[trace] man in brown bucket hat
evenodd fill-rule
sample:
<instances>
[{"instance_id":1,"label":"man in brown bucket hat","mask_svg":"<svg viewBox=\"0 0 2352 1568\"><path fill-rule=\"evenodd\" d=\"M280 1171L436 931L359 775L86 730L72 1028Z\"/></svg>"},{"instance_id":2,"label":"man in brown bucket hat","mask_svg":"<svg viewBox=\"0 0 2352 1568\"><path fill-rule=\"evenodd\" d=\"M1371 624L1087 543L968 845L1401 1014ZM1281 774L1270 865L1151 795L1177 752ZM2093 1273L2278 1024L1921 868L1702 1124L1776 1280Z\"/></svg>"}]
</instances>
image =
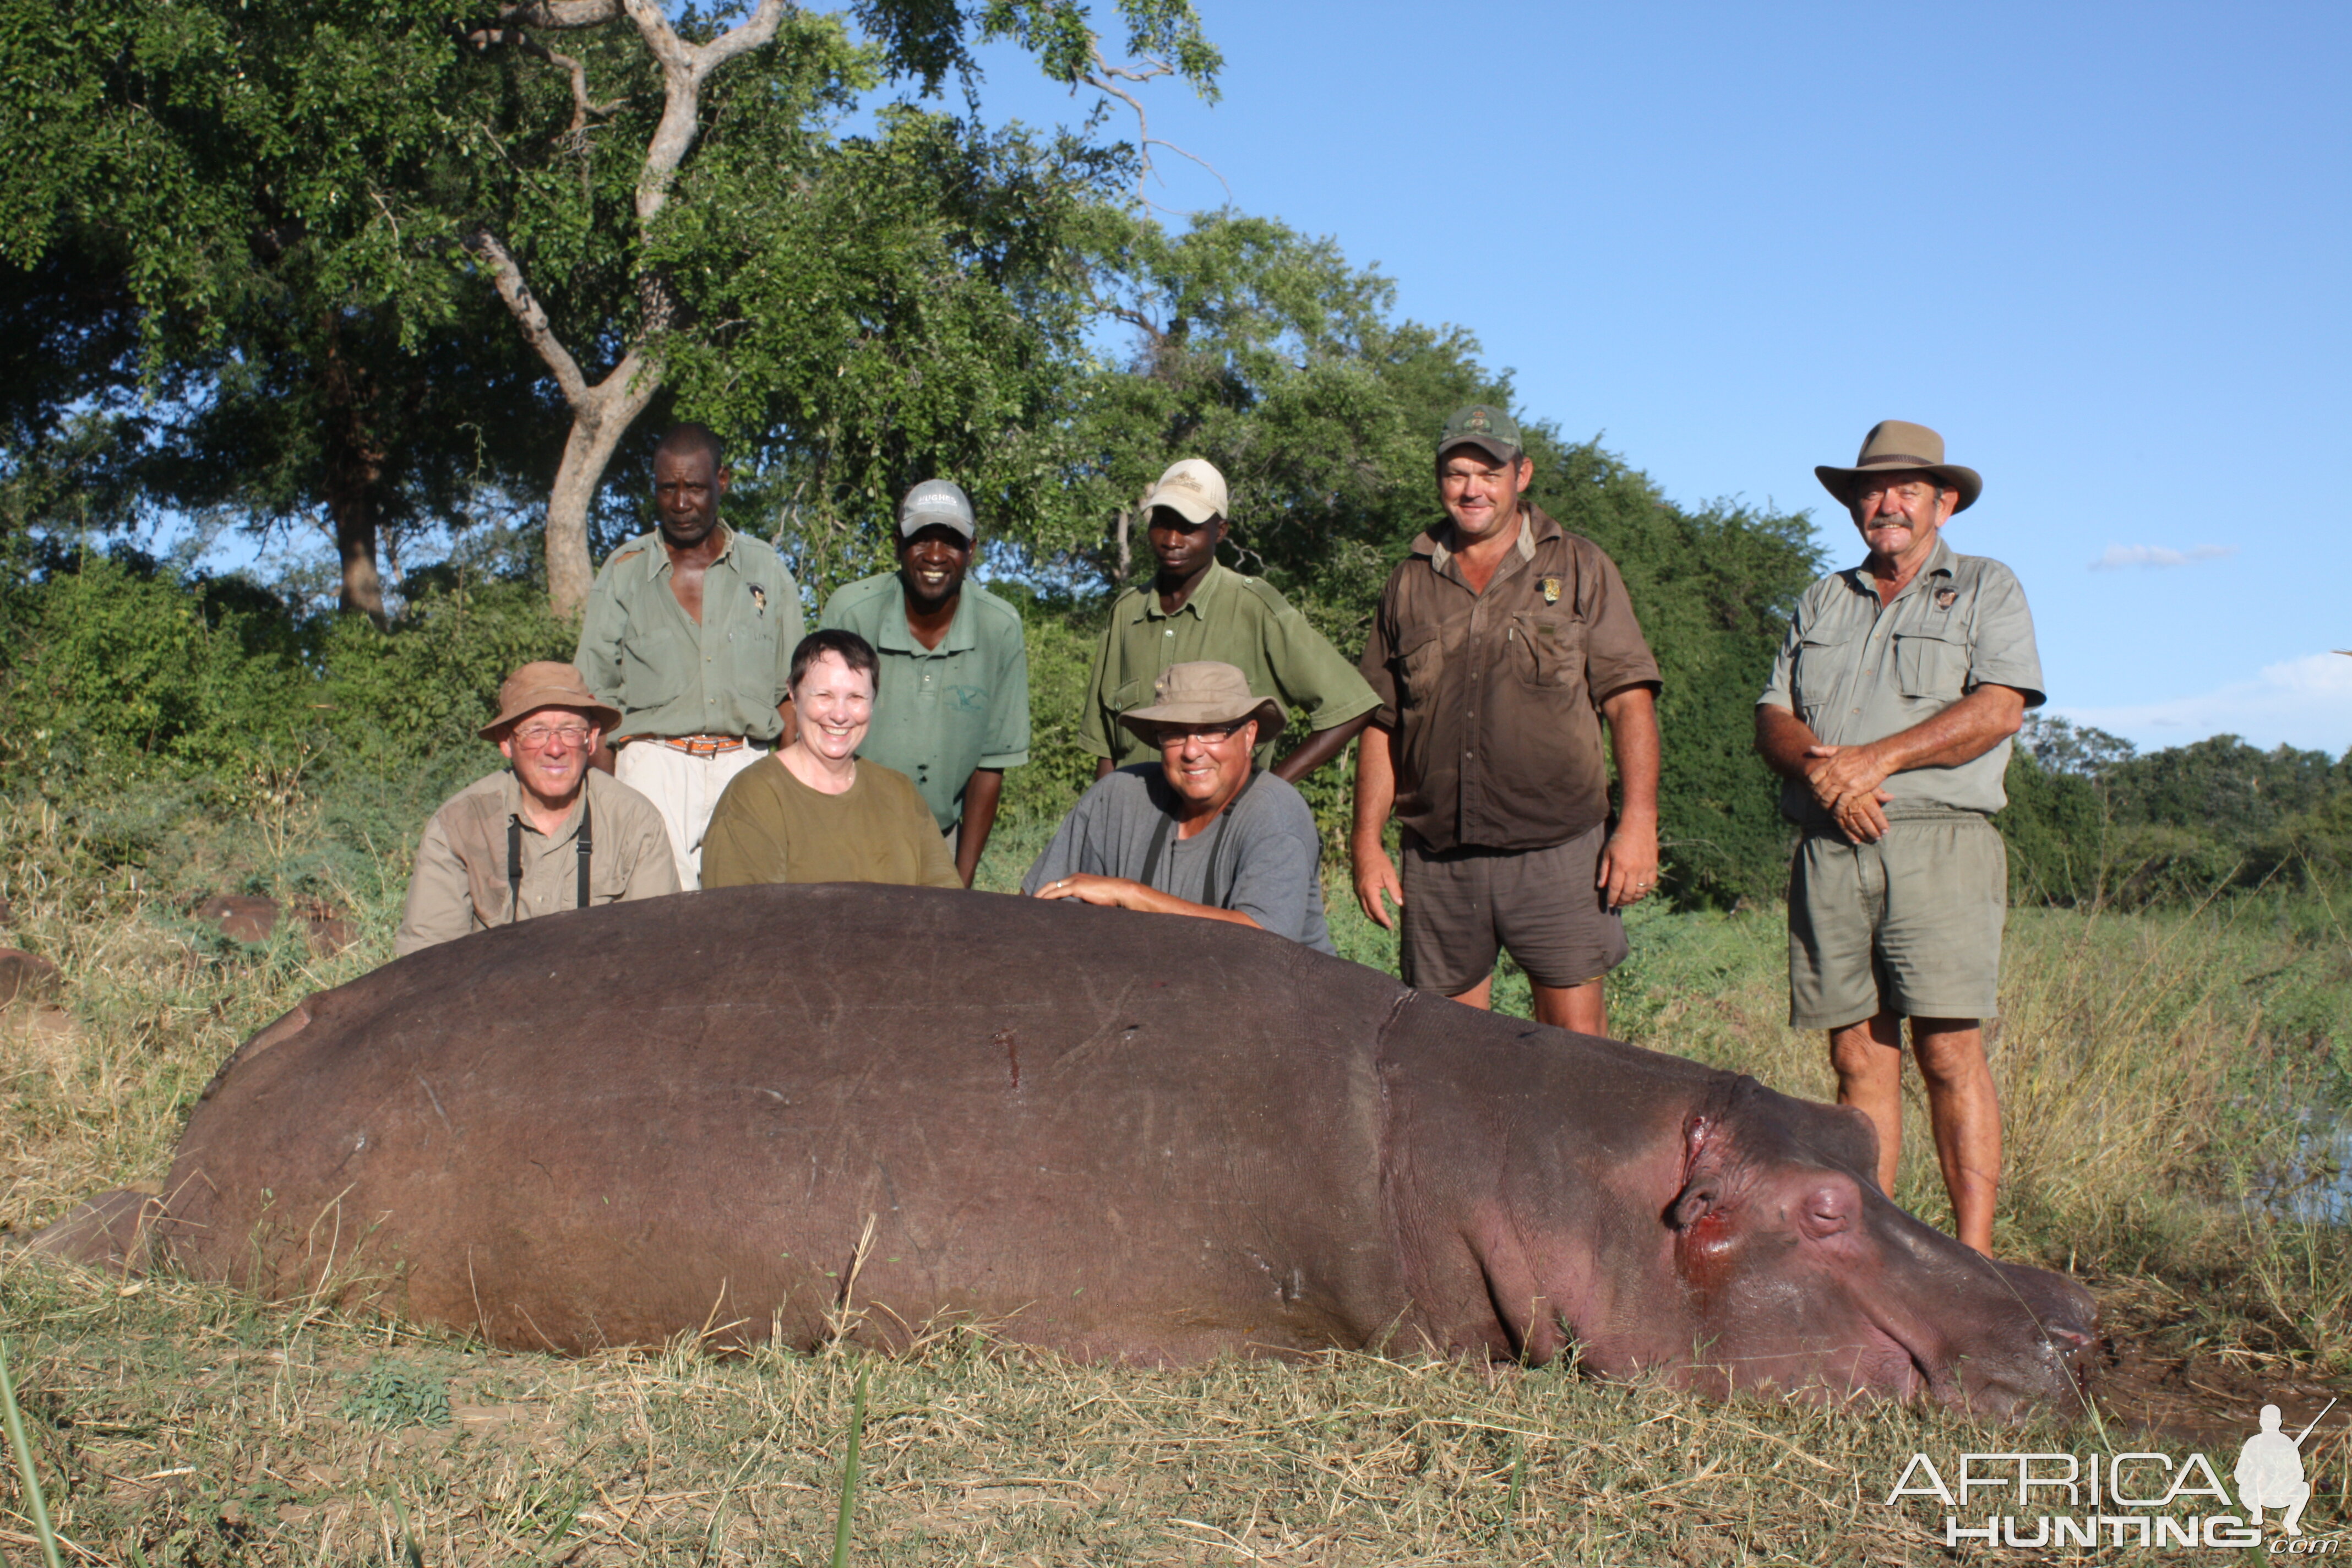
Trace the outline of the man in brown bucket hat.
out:
<instances>
[{"instance_id":1,"label":"man in brown bucket hat","mask_svg":"<svg viewBox=\"0 0 2352 1568\"><path fill-rule=\"evenodd\" d=\"M1848 509L1867 549L1864 563L1822 578L1805 592L1756 711L1756 749L1783 780L1781 810L1801 828L1789 896L1791 1025L1827 1030L1841 1103L1865 1110L1878 1131L1880 1186L1893 1193L1900 1154L1902 1021L1907 1017L1958 1239L1989 1254L2002 1145L1999 1109L1980 1024L1994 1014L2007 883L2005 847L1988 816L2006 804L2002 777L2023 712L2045 700L2031 616L2016 576L2000 562L1954 553L1939 530L1979 498L1982 483L1975 470L1946 462L1942 437L1924 426L1888 420L1872 428L1853 467L1818 466L1820 480Z\"/></svg>"},{"instance_id":2,"label":"man in brown bucket hat","mask_svg":"<svg viewBox=\"0 0 2352 1568\"><path fill-rule=\"evenodd\" d=\"M1253 760L1263 735L1280 733L1286 717L1278 700L1255 696L1242 668L1213 660L1171 665L1156 679L1152 702L1120 713L1119 723L1158 752L1160 760L1117 769L1093 784L1024 879L1029 895L1257 926L1330 954L1335 951L1325 919L1318 872L1319 842L1311 810L1293 785Z\"/></svg>"},{"instance_id":3,"label":"man in brown bucket hat","mask_svg":"<svg viewBox=\"0 0 2352 1568\"><path fill-rule=\"evenodd\" d=\"M442 806L425 828L394 947L399 956L493 926L593 905L679 891L671 843L658 812L642 795L587 763L619 712L593 697L573 665L544 660L525 665L501 684L497 716L478 732L496 744L511 765L467 787Z\"/></svg>"}]
</instances>

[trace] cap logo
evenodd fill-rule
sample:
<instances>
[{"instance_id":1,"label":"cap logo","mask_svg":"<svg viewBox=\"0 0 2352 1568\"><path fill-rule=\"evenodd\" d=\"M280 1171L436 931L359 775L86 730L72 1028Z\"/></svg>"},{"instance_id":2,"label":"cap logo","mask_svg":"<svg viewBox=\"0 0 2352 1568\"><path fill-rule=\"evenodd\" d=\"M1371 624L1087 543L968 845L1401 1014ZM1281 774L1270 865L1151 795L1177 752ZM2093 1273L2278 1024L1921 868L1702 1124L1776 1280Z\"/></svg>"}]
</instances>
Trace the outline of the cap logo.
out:
<instances>
[{"instance_id":1,"label":"cap logo","mask_svg":"<svg viewBox=\"0 0 2352 1568\"><path fill-rule=\"evenodd\" d=\"M1199 491L1202 488L1199 480L1189 472L1180 472L1166 477L1162 479L1160 488L1181 488Z\"/></svg>"}]
</instances>

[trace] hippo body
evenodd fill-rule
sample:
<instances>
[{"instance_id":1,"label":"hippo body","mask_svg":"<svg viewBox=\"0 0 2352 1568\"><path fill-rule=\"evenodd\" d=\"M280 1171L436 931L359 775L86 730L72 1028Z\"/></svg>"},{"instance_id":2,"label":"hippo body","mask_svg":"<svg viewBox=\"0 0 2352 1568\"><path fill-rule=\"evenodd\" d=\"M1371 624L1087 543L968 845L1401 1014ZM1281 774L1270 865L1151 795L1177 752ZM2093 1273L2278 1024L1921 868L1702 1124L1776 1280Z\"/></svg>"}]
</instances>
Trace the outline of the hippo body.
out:
<instances>
[{"instance_id":1,"label":"hippo body","mask_svg":"<svg viewBox=\"0 0 2352 1568\"><path fill-rule=\"evenodd\" d=\"M283 1298L320 1289L519 1348L581 1352L702 1331L712 1343L816 1343L832 1331L889 1346L945 1315L1069 1355L1160 1363L1367 1345L1546 1361L1570 1348L1604 1374L1653 1367L1698 1385L1927 1393L1990 1410L2074 1405L2092 1322L2089 1298L2054 1274L1991 1264L1899 1211L1874 1189L1868 1121L1684 1059L1472 1010L1265 933L1216 922L961 892L841 885L735 889L611 906L477 934L416 953L309 1002L257 1035L224 1067L193 1113L151 1230L152 1257Z\"/></svg>"}]
</instances>

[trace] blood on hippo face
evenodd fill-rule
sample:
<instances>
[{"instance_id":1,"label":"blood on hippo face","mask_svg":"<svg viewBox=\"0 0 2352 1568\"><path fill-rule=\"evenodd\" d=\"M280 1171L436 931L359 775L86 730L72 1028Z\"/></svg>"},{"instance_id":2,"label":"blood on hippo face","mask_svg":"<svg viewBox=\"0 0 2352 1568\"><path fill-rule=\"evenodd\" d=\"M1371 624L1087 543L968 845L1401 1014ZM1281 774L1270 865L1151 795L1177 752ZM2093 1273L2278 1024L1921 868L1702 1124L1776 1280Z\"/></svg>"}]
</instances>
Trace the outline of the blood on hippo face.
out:
<instances>
[{"instance_id":1,"label":"blood on hippo face","mask_svg":"<svg viewBox=\"0 0 2352 1568\"><path fill-rule=\"evenodd\" d=\"M1699 1331L1693 1362L1730 1384L1794 1391L1874 1388L2006 1416L2029 1407L2080 1408L2095 1308L2080 1288L2043 1270L1996 1263L1922 1224L1889 1201L1866 1173L1875 1168L1875 1135L1861 1112L1790 1100L1740 1079L1724 1110L1695 1112L1685 1123L1684 1183L1665 1211L1675 1263Z\"/></svg>"}]
</instances>

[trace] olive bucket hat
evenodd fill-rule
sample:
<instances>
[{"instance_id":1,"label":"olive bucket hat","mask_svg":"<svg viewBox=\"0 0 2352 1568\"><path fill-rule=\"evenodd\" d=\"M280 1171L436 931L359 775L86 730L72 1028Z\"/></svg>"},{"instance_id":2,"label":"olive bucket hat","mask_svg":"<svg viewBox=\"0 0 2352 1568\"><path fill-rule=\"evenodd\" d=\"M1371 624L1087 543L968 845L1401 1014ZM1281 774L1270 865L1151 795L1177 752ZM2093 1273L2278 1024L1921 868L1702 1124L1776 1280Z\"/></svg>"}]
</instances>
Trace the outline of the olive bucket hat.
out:
<instances>
[{"instance_id":1,"label":"olive bucket hat","mask_svg":"<svg viewBox=\"0 0 2352 1568\"><path fill-rule=\"evenodd\" d=\"M622 713L593 696L574 665L558 661L535 661L520 668L502 683L499 692L499 714L478 731L484 740L498 740L500 730L534 710L553 707L577 710L593 720L600 729L609 731L621 721Z\"/></svg>"},{"instance_id":2,"label":"olive bucket hat","mask_svg":"<svg viewBox=\"0 0 2352 1568\"><path fill-rule=\"evenodd\" d=\"M1152 741L1160 725L1189 726L1239 723L1255 718L1260 724L1260 741L1267 740L1286 722L1286 713L1278 700L1254 695L1242 669L1221 661L1193 661L1172 665L1156 679L1153 703L1120 713L1119 721L1146 741Z\"/></svg>"},{"instance_id":3,"label":"olive bucket hat","mask_svg":"<svg viewBox=\"0 0 2352 1568\"><path fill-rule=\"evenodd\" d=\"M1965 510L1977 500L1983 483L1975 469L1944 461L1944 441L1938 433L1924 426L1891 419L1874 426L1866 437L1854 466L1844 468L1819 464L1814 470L1819 480L1843 503L1851 505L1852 488L1857 479L1891 470L1924 471L1959 492L1955 512Z\"/></svg>"}]
</instances>

